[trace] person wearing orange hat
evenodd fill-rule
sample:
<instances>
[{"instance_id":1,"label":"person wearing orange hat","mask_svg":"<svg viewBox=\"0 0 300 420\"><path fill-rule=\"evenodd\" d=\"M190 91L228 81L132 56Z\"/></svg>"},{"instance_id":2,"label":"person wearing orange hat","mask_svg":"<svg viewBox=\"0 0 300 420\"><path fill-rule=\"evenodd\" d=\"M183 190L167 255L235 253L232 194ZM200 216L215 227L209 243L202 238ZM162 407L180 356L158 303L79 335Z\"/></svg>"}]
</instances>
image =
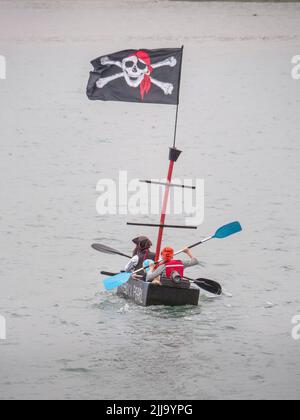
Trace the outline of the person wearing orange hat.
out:
<instances>
[{"instance_id":1,"label":"person wearing orange hat","mask_svg":"<svg viewBox=\"0 0 300 420\"><path fill-rule=\"evenodd\" d=\"M151 282L154 284L161 284L161 279L165 278L173 280L175 283L179 283L184 276L184 272L185 268L188 268L199 264L199 261L193 255L189 248L185 248L183 252L190 257L190 261L174 260L174 249L170 247L166 247L161 251L162 261L156 269L154 264L151 264L150 269L147 275L146 280L147 282Z\"/></svg>"}]
</instances>

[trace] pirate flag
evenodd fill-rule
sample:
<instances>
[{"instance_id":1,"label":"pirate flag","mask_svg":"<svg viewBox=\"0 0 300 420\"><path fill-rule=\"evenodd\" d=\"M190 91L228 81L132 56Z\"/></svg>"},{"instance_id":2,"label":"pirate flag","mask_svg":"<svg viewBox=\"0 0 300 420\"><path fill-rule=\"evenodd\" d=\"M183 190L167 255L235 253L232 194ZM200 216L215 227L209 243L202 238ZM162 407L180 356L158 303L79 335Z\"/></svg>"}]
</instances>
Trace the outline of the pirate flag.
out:
<instances>
[{"instance_id":1,"label":"pirate flag","mask_svg":"<svg viewBox=\"0 0 300 420\"><path fill-rule=\"evenodd\" d=\"M100 57L91 62L94 68L90 75L87 88L87 97L92 100L115 101L167 104L172 105L178 104L179 98L179 89L182 58L182 48L177 49L137 50L127 50Z\"/></svg>"}]
</instances>

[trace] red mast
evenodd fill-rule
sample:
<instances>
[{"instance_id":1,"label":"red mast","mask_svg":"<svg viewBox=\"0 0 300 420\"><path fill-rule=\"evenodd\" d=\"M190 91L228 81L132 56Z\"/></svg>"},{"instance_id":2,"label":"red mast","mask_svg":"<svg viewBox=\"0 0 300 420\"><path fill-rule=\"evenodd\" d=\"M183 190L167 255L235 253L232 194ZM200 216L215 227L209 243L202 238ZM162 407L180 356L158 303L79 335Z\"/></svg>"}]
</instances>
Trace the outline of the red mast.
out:
<instances>
[{"instance_id":1,"label":"red mast","mask_svg":"<svg viewBox=\"0 0 300 420\"><path fill-rule=\"evenodd\" d=\"M170 193L170 189L172 178L174 166L174 164L178 159L180 155L182 152L174 147L170 148L169 163L169 168L167 178L167 182L164 196L161 215L159 232L157 241L156 256L155 260L158 261L160 258L160 254L165 223L166 215L169 199Z\"/></svg>"}]
</instances>

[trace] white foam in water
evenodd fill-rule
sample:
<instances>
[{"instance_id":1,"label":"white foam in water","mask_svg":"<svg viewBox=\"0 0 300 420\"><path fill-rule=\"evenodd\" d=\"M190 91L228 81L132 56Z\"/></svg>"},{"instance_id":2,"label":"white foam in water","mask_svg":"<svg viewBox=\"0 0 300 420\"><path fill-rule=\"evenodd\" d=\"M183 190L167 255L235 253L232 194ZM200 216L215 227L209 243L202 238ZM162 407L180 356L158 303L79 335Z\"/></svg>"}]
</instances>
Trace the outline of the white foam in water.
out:
<instances>
[{"instance_id":1,"label":"white foam in water","mask_svg":"<svg viewBox=\"0 0 300 420\"><path fill-rule=\"evenodd\" d=\"M274 303L270 302L266 302L265 304L265 308L270 309L268 308L272 308L276 305Z\"/></svg>"},{"instance_id":2,"label":"white foam in water","mask_svg":"<svg viewBox=\"0 0 300 420\"><path fill-rule=\"evenodd\" d=\"M120 308L118 312L122 314L124 314L130 312L130 308L128 304L126 304L121 308Z\"/></svg>"}]
</instances>

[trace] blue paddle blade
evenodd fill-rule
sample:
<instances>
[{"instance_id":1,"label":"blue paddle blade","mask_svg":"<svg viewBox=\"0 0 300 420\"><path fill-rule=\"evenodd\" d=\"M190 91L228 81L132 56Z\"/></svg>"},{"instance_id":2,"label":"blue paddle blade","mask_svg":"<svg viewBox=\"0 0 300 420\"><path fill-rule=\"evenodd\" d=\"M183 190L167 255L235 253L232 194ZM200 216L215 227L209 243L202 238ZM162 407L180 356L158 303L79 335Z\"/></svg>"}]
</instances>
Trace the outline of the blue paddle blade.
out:
<instances>
[{"instance_id":1,"label":"blue paddle blade","mask_svg":"<svg viewBox=\"0 0 300 420\"><path fill-rule=\"evenodd\" d=\"M240 232L242 229L242 228L239 222L236 221L226 225L218 229L213 237L216 238L220 239L225 238L236 233Z\"/></svg>"},{"instance_id":2,"label":"blue paddle blade","mask_svg":"<svg viewBox=\"0 0 300 420\"><path fill-rule=\"evenodd\" d=\"M114 276L106 278L103 282L105 289L109 291L114 289L124 284L130 279L131 275L131 273L121 273Z\"/></svg>"}]
</instances>

